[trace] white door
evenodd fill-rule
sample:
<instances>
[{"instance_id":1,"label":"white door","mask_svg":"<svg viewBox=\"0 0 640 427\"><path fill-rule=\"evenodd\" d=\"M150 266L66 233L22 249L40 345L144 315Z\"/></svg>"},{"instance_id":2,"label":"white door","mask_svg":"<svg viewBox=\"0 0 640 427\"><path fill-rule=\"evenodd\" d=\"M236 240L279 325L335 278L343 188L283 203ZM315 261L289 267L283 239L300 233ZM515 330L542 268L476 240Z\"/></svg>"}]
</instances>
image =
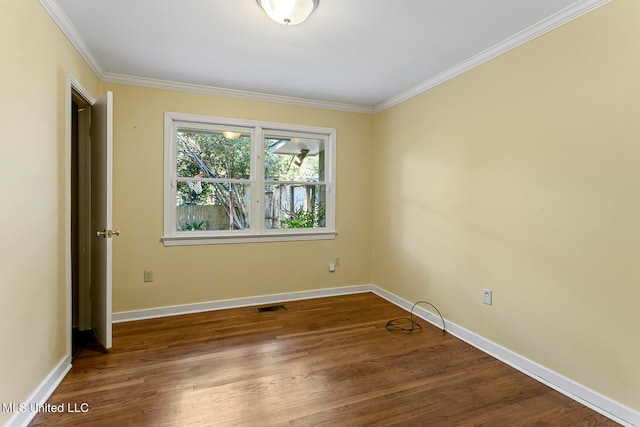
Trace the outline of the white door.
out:
<instances>
[{"instance_id":1,"label":"white door","mask_svg":"<svg viewBox=\"0 0 640 427\"><path fill-rule=\"evenodd\" d=\"M112 154L113 136L112 132L113 116L112 108L113 100L113 92L108 92L92 106L91 115L91 228L92 232L91 255L91 287L90 291L91 307L91 324L94 334L99 342L108 350L112 345L112 236L120 234L112 231L112 171L113 159Z\"/></svg>"}]
</instances>

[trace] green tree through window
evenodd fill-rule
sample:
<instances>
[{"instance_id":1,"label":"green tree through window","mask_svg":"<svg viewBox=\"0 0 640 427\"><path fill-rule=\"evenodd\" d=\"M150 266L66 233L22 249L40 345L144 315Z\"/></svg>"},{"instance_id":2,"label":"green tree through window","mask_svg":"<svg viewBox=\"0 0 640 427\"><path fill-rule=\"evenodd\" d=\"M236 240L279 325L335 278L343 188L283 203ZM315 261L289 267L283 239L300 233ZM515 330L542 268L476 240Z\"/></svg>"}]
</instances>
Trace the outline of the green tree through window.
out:
<instances>
[{"instance_id":1,"label":"green tree through window","mask_svg":"<svg viewBox=\"0 0 640 427\"><path fill-rule=\"evenodd\" d=\"M165 166L164 243L169 246L180 245L266 241L331 239L335 237L335 129L224 118L166 112L165 117Z\"/></svg>"},{"instance_id":2,"label":"green tree through window","mask_svg":"<svg viewBox=\"0 0 640 427\"><path fill-rule=\"evenodd\" d=\"M206 132L190 130L179 130L177 136L177 177L192 178L192 181L178 182L177 191L177 205L209 205L220 206L225 212L229 220L229 229L243 229L249 226L248 216L247 193L250 175L250 136L241 134L234 138L227 138L222 133Z\"/></svg>"}]
</instances>

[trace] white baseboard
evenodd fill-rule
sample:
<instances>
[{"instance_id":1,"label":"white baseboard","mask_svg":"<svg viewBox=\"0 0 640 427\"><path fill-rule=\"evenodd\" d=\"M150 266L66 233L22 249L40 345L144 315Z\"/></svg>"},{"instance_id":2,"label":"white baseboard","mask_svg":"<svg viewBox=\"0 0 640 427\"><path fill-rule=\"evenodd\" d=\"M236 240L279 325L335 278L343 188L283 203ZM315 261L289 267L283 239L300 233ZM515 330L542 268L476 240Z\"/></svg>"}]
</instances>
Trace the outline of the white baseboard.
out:
<instances>
[{"instance_id":1,"label":"white baseboard","mask_svg":"<svg viewBox=\"0 0 640 427\"><path fill-rule=\"evenodd\" d=\"M640 412L626 406L539 364L516 353L445 319L446 331L452 335L505 363L523 373L580 403L621 424L628 427L640 426ZM371 291L396 305L409 311L414 304L408 301L374 285L370 285ZM439 316L417 305L413 312L418 317L433 324L442 330L442 322Z\"/></svg>"},{"instance_id":2,"label":"white baseboard","mask_svg":"<svg viewBox=\"0 0 640 427\"><path fill-rule=\"evenodd\" d=\"M112 313L112 322L116 323L185 314L252 306L256 305L277 303L282 302L351 294L368 292L372 291L372 285L358 285L352 286L322 289L260 296L226 300L172 306Z\"/></svg>"},{"instance_id":3,"label":"white baseboard","mask_svg":"<svg viewBox=\"0 0 640 427\"><path fill-rule=\"evenodd\" d=\"M640 426L640 413L543 366L445 319L446 330L454 336L554 389L609 418L625 426ZM114 313L112 322L122 322L184 314L290 301L367 292L371 292L408 311L414 304L373 284L344 287L268 295L228 300L156 308ZM416 306L414 314L439 328L443 327L441 317L420 306Z\"/></svg>"},{"instance_id":4,"label":"white baseboard","mask_svg":"<svg viewBox=\"0 0 640 427\"><path fill-rule=\"evenodd\" d=\"M454 336L520 371L538 381L615 421L625 426L640 426L640 412L626 406L495 343L445 319L446 330ZM414 304L373 284L352 286L259 296L229 300L216 301L113 313L113 323L224 309L332 296L371 292L408 311ZM44 404L72 366L68 354L52 371L25 403ZM32 411L16 412L5 426L10 427L26 426L37 413ZM420 306L416 306L413 314L442 329L442 322L439 316Z\"/></svg>"},{"instance_id":5,"label":"white baseboard","mask_svg":"<svg viewBox=\"0 0 640 427\"><path fill-rule=\"evenodd\" d=\"M26 427L37 414L37 410L32 409L44 404L54 391L71 368L71 355L66 355L42 382L25 402L14 402L17 408L20 404L24 404L24 410L15 412L12 416L4 427Z\"/></svg>"}]
</instances>

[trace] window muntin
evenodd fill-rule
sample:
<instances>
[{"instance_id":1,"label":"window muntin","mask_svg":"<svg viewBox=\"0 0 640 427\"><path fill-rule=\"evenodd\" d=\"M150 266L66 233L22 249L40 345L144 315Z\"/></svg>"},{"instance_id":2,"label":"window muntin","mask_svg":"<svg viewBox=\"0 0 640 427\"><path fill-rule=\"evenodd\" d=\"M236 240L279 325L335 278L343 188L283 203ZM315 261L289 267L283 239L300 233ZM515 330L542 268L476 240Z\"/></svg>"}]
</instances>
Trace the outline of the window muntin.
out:
<instances>
[{"instance_id":1,"label":"window muntin","mask_svg":"<svg viewBox=\"0 0 640 427\"><path fill-rule=\"evenodd\" d=\"M165 245L200 244L252 241L267 241L335 238L335 195L334 191L335 157L335 129L258 122L174 113L165 113L165 232L163 238Z\"/></svg>"}]
</instances>

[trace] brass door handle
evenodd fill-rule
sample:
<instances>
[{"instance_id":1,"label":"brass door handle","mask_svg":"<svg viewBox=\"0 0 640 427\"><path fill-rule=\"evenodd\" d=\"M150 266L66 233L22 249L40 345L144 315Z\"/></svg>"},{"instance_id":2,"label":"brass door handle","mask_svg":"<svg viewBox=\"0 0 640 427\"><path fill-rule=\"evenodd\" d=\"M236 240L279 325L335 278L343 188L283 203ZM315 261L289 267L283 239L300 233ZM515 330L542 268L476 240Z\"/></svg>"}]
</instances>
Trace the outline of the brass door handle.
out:
<instances>
[{"instance_id":1,"label":"brass door handle","mask_svg":"<svg viewBox=\"0 0 640 427\"><path fill-rule=\"evenodd\" d=\"M114 236L118 236L120 235L120 231L118 230L104 230L100 231L97 231L96 233L96 237L111 238Z\"/></svg>"}]
</instances>

